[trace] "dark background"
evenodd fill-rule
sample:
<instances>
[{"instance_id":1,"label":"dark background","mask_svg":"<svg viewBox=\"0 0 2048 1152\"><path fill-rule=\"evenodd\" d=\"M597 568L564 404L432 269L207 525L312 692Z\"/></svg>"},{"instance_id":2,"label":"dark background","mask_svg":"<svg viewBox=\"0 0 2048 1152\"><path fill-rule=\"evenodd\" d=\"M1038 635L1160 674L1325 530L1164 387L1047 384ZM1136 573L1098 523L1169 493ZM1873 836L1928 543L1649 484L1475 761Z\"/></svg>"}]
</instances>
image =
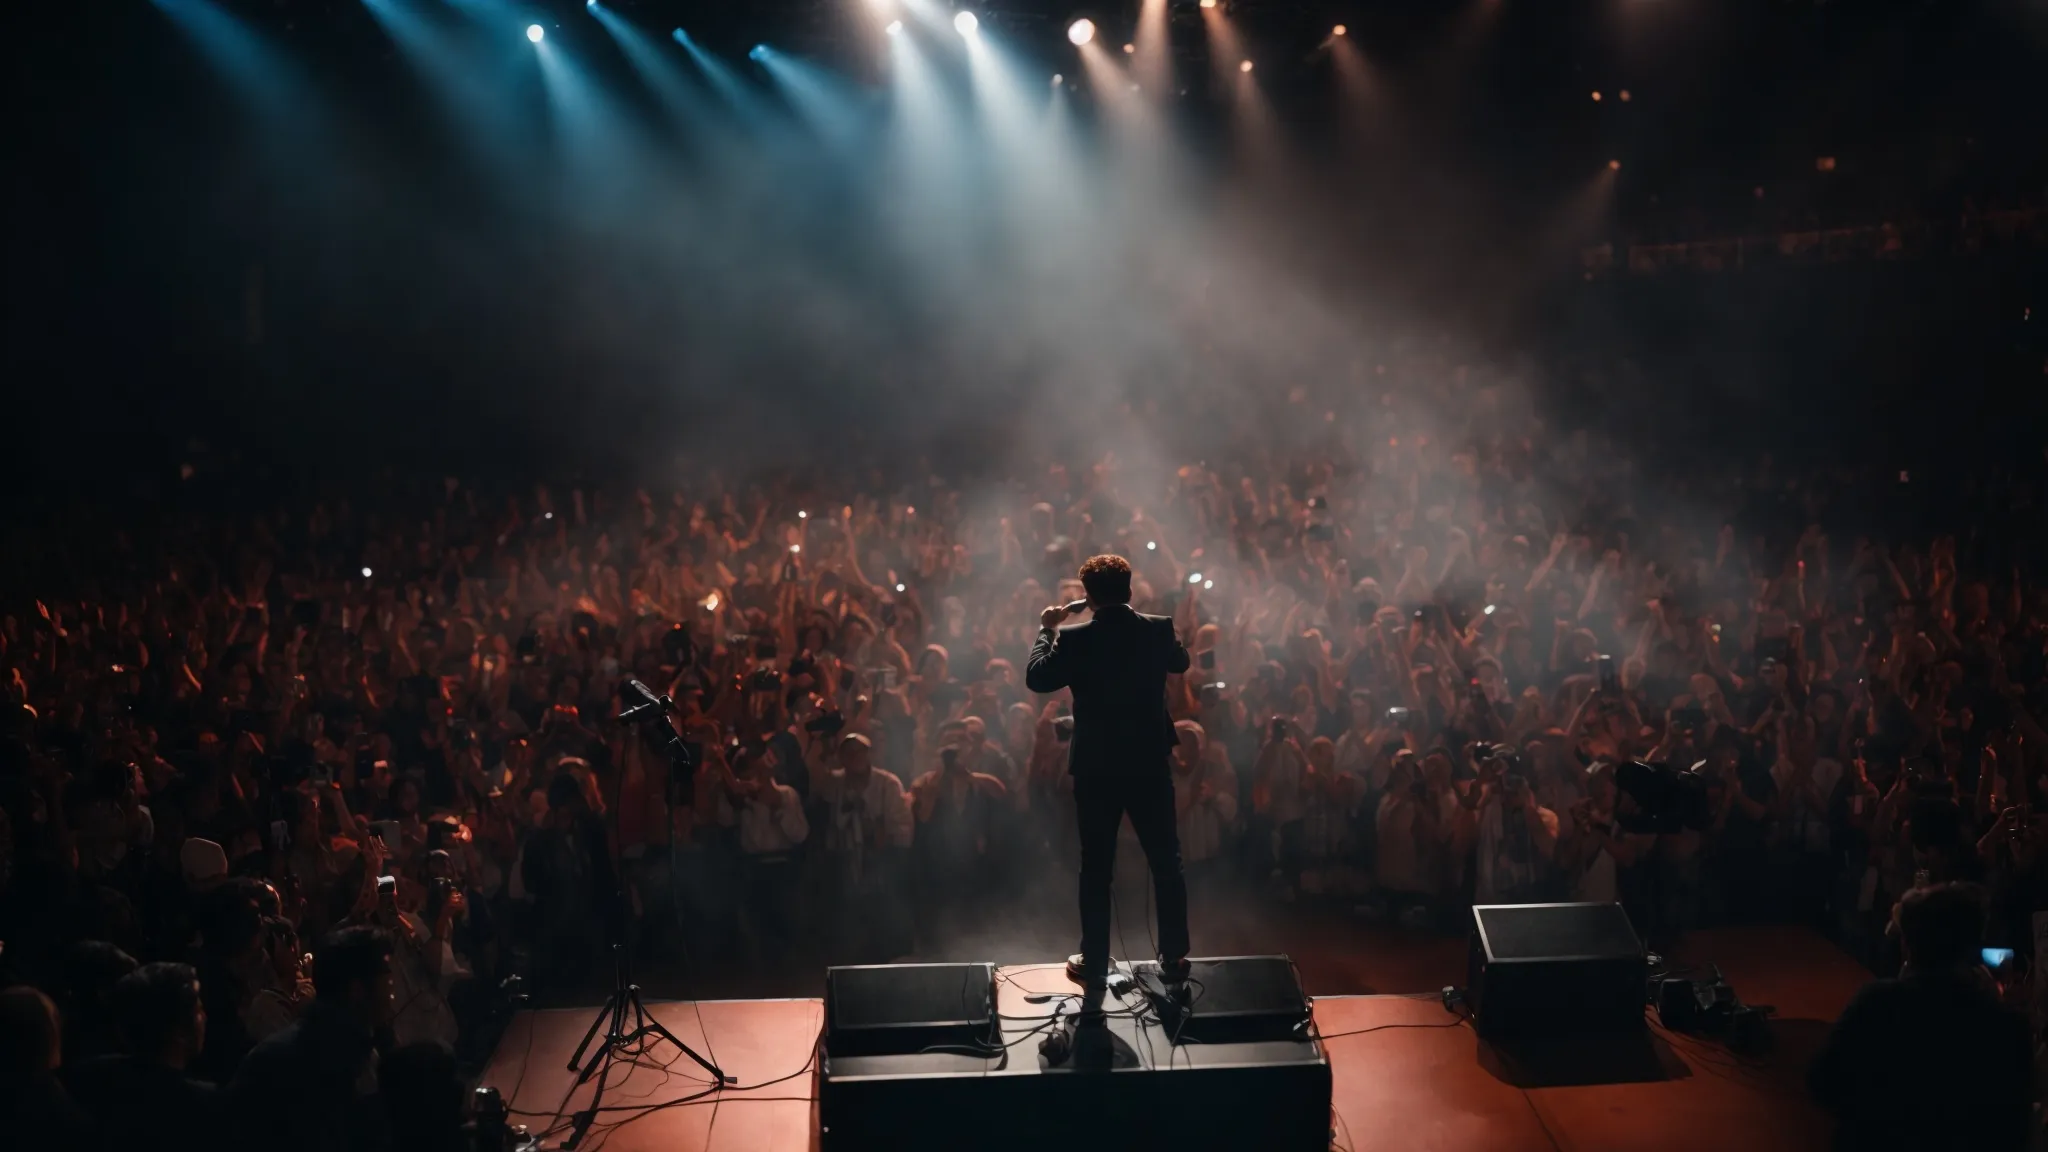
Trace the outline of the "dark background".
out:
<instances>
[{"instance_id":1,"label":"dark background","mask_svg":"<svg viewBox=\"0 0 2048 1152\"><path fill-rule=\"evenodd\" d=\"M1761 448L1932 468L1985 452L2037 452L2044 355L2039 248L1729 273L1583 279L1575 256L1581 240L1661 240L1957 216L1973 209L2043 203L2046 9L2037 1L1817 4L1802 0L1402 3L1235 5L1229 11L1315 187L1294 190L1323 208L1301 274L1344 290L1363 285L1487 355L1527 357L1560 420L1609 422L1674 460ZM314 91L304 106L254 110L149 2L29 5L9 21L7 371L15 491L120 494L193 458L267 466L274 482L394 467L532 476L636 468L684 449L756 460L807 441L789 431L820 398L832 430L868 422L879 442L929 431L903 417L931 399L916 386L859 394L811 362L753 361L754 388L776 398L702 443L693 430L732 398L731 380L656 379L666 345L631 325L593 335L587 292L717 294L718 284L665 284L623 244L607 248L561 222L544 182L505 195L430 115L420 80L357 0L227 4L303 67ZM785 45L856 79L874 80L861 2L619 3L613 8L649 29L681 24L742 68L749 43ZM1222 94L1211 92L1198 13L1176 4L1172 40L1188 87L1175 120L1198 149L1225 137ZM978 8L989 27L1054 68L1073 66L1063 27L1081 9L1030 2ZM1378 96L1362 128L1316 46L1340 20L1372 62ZM531 9L634 103L632 73L575 2ZM1559 217L1612 157L1624 160L1584 237L1558 234ZM266 116L332 128L294 157L259 127ZM542 118L544 95L528 72L503 79L504 106ZM773 345L773 316L744 338ZM1098 9L1108 43L1128 34Z\"/></svg>"}]
</instances>

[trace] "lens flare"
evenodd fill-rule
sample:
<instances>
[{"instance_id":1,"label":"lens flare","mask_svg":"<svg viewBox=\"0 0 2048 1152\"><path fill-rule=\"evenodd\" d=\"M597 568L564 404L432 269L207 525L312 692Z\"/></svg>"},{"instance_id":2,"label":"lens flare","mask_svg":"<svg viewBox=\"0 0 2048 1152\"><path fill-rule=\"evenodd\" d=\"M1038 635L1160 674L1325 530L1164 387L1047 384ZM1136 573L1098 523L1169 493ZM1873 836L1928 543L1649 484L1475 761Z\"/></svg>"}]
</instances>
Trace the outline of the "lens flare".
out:
<instances>
[{"instance_id":1,"label":"lens flare","mask_svg":"<svg viewBox=\"0 0 2048 1152\"><path fill-rule=\"evenodd\" d=\"M978 19L972 11L961 11L954 17L954 26L961 36L972 36L978 28Z\"/></svg>"},{"instance_id":2,"label":"lens flare","mask_svg":"<svg viewBox=\"0 0 2048 1152\"><path fill-rule=\"evenodd\" d=\"M530 42L539 43L544 39L545 31L541 25L537 24L531 24L526 30L526 35Z\"/></svg>"},{"instance_id":3,"label":"lens flare","mask_svg":"<svg viewBox=\"0 0 2048 1152\"><path fill-rule=\"evenodd\" d=\"M1083 18L1072 23L1068 30L1068 37L1071 43L1077 46L1083 46L1089 44L1094 38L1096 30L1095 26L1091 20Z\"/></svg>"}]
</instances>

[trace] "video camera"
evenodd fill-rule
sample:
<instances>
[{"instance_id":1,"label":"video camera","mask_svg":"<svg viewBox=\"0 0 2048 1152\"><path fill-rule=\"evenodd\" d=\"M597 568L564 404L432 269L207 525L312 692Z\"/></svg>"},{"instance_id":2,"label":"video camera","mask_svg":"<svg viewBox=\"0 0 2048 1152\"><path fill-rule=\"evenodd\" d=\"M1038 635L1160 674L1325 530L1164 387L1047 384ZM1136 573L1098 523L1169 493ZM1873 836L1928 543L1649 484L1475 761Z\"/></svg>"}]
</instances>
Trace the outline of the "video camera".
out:
<instances>
[{"instance_id":1,"label":"video camera","mask_svg":"<svg viewBox=\"0 0 2048 1152\"><path fill-rule=\"evenodd\" d=\"M1712 823L1712 812L1705 779L1693 772L1680 770L1669 765L1629 761L1615 766L1615 781L1619 794L1633 803L1617 806L1616 822L1623 830L1634 833L1667 834L1689 830L1703 831Z\"/></svg>"}]
</instances>

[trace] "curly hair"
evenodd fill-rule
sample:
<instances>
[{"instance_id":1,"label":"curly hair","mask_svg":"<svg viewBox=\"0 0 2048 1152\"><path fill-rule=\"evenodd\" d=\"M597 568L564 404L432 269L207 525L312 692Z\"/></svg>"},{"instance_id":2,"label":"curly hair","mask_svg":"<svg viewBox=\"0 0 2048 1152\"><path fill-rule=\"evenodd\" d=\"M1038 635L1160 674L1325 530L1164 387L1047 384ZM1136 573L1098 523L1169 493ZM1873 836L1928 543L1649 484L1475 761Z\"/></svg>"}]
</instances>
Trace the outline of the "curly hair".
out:
<instances>
[{"instance_id":1,"label":"curly hair","mask_svg":"<svg viewBox=\"0 0 2048 1152\"><path fill-rule=\"evenodd\" d=\"M1132 567L1126 559L1117 555L1106 554L1092 557L1081 566L1079 576L1089 599L1098 604L1128 604L1132 597Z\"/></svg>"}]
</instances>

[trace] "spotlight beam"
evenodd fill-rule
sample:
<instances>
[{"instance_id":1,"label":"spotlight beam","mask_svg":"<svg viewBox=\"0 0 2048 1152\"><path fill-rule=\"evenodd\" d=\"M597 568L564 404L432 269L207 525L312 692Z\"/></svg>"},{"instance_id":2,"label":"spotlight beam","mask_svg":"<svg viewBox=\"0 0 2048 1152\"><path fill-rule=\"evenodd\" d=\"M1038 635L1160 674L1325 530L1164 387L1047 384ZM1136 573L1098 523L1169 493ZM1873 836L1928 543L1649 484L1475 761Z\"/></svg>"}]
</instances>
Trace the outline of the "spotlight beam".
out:
<instances>
[{"instance_id":1,"label":"spotlight beam","mask_svg":"<svg viewBox=\"0 0 2048 1152\"><path fill-rule=\"evenodd\" d=\"M679 120L691 119L699 111L701 102L672 60L653 37L606 6L592 3L590 10L611 36L641 80L671 114Z\"/></svg>"}]
</instances>

